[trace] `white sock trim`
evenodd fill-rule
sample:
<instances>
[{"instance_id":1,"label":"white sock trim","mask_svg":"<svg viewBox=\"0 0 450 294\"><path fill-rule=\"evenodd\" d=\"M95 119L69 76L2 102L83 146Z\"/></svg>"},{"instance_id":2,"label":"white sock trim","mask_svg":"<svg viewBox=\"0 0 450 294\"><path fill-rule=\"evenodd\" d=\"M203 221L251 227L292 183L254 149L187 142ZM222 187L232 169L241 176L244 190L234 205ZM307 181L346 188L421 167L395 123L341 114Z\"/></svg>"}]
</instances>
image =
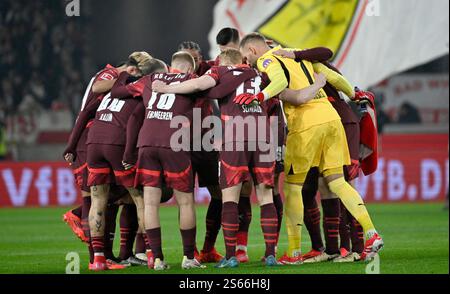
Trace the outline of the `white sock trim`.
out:
<instances>
[{"instance_id":1,"label":"white sock trim","mask_svg":"<svg viewBox=\"0 0 450 294\"><path fill-rule=\"evenodd\" d=\"M236 248L236 250L241 250L247 252L247 246L241 245L237 245Z\"/></svg>"}]
</instances>

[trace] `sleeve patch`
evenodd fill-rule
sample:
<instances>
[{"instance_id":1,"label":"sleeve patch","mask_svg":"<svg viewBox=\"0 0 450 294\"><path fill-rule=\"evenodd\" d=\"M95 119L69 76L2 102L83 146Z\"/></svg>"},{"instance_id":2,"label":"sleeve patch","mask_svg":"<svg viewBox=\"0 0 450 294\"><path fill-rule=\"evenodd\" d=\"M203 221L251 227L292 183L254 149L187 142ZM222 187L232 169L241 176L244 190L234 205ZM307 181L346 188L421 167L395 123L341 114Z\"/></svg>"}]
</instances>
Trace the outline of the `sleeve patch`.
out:
<instances>
[{"instance_id":1,"label":"sleeve patch","mask_svg":"<svg viewBox=\"0 0 450 294\"><path fill-rule=\"evenodd\" d=\"M115 78L112 74L108 73L103 73L100 77L99 79L102 80L113 80Z\"/></svg>"},{"instance_id":2,"label":"sleeve patch","mask_svg":"<svg viewBox=\"0 0 450 294\"><path fill-rule=\"evenodd\" d=\"M263 68L267 68L273 61L272 59L265 59L262 64L263 66Z\"/></svg>"}]
</instances>

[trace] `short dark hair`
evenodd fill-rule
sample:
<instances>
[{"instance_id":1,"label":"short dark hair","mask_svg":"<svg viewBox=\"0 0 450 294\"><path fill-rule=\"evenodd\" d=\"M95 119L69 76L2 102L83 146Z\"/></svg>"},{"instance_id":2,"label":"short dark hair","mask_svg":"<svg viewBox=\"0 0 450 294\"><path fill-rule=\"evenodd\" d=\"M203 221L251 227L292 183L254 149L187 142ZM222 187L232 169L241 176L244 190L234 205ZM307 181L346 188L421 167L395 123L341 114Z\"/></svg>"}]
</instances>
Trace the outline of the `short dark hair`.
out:
<instances>
[{"instance_id":1,"label":"short dark hair","mask_svg":"<svg viewBox=\"0 0 450 294\"><path fill-rule=\"evenodd\" d=\"M259 42L266 43L266 39L265 38L262 34L255 32L247 35L242 39L240 44L240 48L243 48L248 44L255 41Z\"/></svg>"},{"instance_id":2,"label":"short dark hair","mask_svg":"<svg viewBox=\"0 0 450 294\"><path fill-rule=\"evenodd\" d=\"M217 35L216 37L216 41L217 45L221 45L224 46L230 43L230 42L238 44L240 40L239 32L237 29L228 27L227 28L223 28Z\"/></svg>"},{"instance_id":3,"label":"short dark hair","mask_svg":"<svg viewBox=\"0 0 450 294\"><path fill-rule=\"evenodd\" d=\"M198 43L191 41L183 41L178 47L178 51L187 50L185 49L191 50L195 50L199 52L200 54L202 51L200 45Z\"/></svg>"}]
</instances>

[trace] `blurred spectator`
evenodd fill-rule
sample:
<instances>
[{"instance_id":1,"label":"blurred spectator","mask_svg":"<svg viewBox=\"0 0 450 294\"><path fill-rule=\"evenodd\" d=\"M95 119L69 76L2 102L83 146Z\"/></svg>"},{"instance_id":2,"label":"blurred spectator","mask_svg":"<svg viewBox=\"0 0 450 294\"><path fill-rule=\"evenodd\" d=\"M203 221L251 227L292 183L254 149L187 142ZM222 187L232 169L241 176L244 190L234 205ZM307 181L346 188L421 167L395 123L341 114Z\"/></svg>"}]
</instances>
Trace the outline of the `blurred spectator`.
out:
<instances>
[{"instance_id":1,"label":"blurred spectator","mask_svg":"<svg viewBox=\"0 0 450 294\"><path fill-rule=\"evenodd\" d=\"M422 122L418 109L408 102L404 102L401 106L399 110L398 123L401 124L418 124Z\"/></svg>"},{"instance_id":2,"label":"blurred spectator","mask_svg":"<svg viewBox=\"0 0 450 294\"><path fill-rule=\"evenodd\" d=\"M82 67L87 54L87 43L83 37L87 35L86 28L86 21L83 17L71 18L67 17L65 13L66 1L54 1L0 0L0 100L5 101L4 106L8 114L15 114L22 106L22 102L29 105L34 103L45 109L51 109L56 102L59 108L63 106L74 111L77 104L73 102L82 100L84 80L82 74L84 72Z\"/></svg>"},{"instance_id":3,"label":"blurred spectator","mask_svg":"<svg viewBox=\"0 0 450 294\"><path fill-rule=\"evenodd\" d=\"M5 115L3 104L0 100L0 161L2 161L6 159L7 153L6 132Z\"/></svg>"},{"instance_id":4,"label":"blurred spectator","mask_svg":"<svg viewBox=\"0 0 450 294\"><path fill-rule=\"evenodd\" d=\"M379 134L383 134L385 125L389 124L392 122L390 117L388 116L384 110L384 105L385 99L384 94L377 92L375 92L376 101L377 115L378 132Z\"/></svg>"}]
</instances>

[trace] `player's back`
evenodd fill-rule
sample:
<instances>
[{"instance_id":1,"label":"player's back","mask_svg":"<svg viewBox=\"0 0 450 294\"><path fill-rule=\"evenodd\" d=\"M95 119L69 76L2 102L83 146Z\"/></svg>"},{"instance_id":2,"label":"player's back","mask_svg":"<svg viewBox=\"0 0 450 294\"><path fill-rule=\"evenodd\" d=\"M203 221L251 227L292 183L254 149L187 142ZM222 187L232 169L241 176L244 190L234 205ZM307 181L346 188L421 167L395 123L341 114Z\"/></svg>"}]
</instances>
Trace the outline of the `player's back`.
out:
<instances>
[{"instance_id":1,"label":"player's back","mask_svg":"<svg viewBox=\"0 0 450 294\"><path fill-rule=\"evenodd\" d=\"M176 73L158 73L150 76L145 87L143 95L143 102L146 109L145 119L139 135L138 147L148 147L146 146L171 148L170 142L172 135L180 129L178 128L171 128L171 121L177 117L183 117L187 119L181 127L186 128L188 133L190 133L190 123L192 120L192 114L196 99L186 95L170 94L164 94L151 91L151 84L157 80L165 82L166 84L179 83L193 78L194 76L190 74Z\"/></svg>"},{"instance_id":2,"label":"player's back","mask_svg":"<svg viewBox=\"0 0 450 294\"><path fill-rule=\"evenodd\" d=\"M116 68L110 65L107 65L107 66L94 75L91 79L85 91L83 98L81 108L81 112L85 107L85 106L89 104L92 100L97 99L101 99L101 98L106 95L103 93L99 94L92 91L93 86L96 82L117 79L119 75L119 73Z\"/></svg>"},{"instance_id":3,"label":"player's back","mask_svg":"<svg viewBox=\"0 0 450 294\"><path fill-rule=\"evenodd\" d=\"M266 134L270 133L270 127L266 120L268 116L267 109L264 105L255 104L247 105L241 105L237 104L233 101L235 97L244 93L257 94L261 91L261 87L264 81L262 76L258 74L255 77L247 80L241 84L236 88L229 88L230 95L218 101L220 106L221 116L225 134L224 135L224 142L231 141L252 141L256 140L261 141L267 141L268 137L260 138L256 138L254 132L249 130L250 126L248 125L244 125L244 133L241 137L236 136L239 126L238 124L231 124L232 120L237 123L242 119L243 121L256 123L251 127L255 130L259 130L259 127L266 128ZM215 79L218 85L221 84L225 85L232 84L232 80L238 77L242 74L248 71L253 71L255 70L247 66L219 66L217 67L213 67L208 74ZM226 130L226 128L233 128L233 132L230 130ZM234 137L225 136L232 133ZM253 117L255 119L248 120L249 117Z\"/></svg>"},{"instance_id":4,"label":"player's back","mask_svg":"<svg viewBox=\"0 0 450 294\"><path fill-rule=\"evenodd\" d=\"M85 91L83 98L81 107L80 112L84 110L86 106L96 101L93 101L97 99L101 99L105 96L104 92L99 94L92 91L93 86L96 82L101 81L117 79L119 74L116 68L108 64L107 66L94 75L91 79ZM77 151L86 151L86 146L88 139L88 131L90 128L91 124L88 124L87 128L83 132L78 142L77 147Z\"/></svg>"},{"instance_id":5,"label":"player's back","mask_svg":"<svg viewBox=\"0 0 450 294\"><path fill-rule=\"evenodd\" d=\"M263 107L255 107L255 105L240 105L233 102L234 98L239 95L244 93L257 94L261 91L261 86L263 81L261 76L257 74L257 76L244 82L236 89L229 89L231 94L219 100L219 104L222 116L240 116L242 117L260 115L267 115ZM216 81L221 84L228 84L235 78L247 71L255 71L249 67L239 66L220 66L212 68L210 76L217 75Z\"/></svg>"},{"instance_id":6,"label":"player's back","mask_svg":"<svg viewBox=\"0 0 450 294\"><path fill-rule=\"evenodd\" d=\"M88 135L87 143L92 144L125 145L126 143L126 129L128 120L138 104L142 103L142 99L138 97L133 97L131 96L124 99L120 99L112 97L111 94L106 94L97 110L95 119L93 122Z\"/></svg>"}]
</instances>

